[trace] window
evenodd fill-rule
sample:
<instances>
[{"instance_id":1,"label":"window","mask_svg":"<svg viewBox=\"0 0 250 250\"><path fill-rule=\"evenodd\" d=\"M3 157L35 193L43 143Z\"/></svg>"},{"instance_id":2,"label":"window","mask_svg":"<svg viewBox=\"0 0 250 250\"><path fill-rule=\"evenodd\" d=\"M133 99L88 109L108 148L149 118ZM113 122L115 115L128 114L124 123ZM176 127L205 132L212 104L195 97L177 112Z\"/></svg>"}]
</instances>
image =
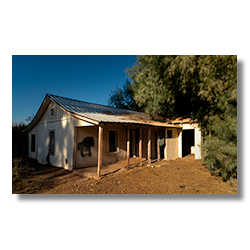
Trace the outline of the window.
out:
<instances>
[{"instance_id":1,"label":"window","mask_svg":"<svg viewBox=\"0 0 250 250\"><path fill-rule=\"evenodd\" d=\"M172 130L167 130L167 138L172 138Z\"/></svg>"},{"instance_id":2,"label":"window","mask_svg":"<svg viewBox=\"0 0 250 250\"><path fill-rule=\"evenodd\" d=\"M55 116L54 115L54 108L51 108L51 117Z\"/></svg>"},{"instance_id":3,"label":"window","mask_svg":"<svg viewBox=\"0 0 250 250\"><path fill-rule=\"evenodd\" d=\"M49 134L49 153L53 155L55 151L55 131L50 131Z\"/></svg>"},{"instance_id":4,"label":"window","mask_svg":"<svg viewBox=\"0 0 250 250\"><path fill-rule=\"evenodd\" d=\"M116 130L110 130L109 133L109 152L117 152L118 150L118 131Z\"/></svg>"},{"instance_id":5,"label":"window","mask_svg":"<svg viewBox=\"0 0 250 250\"><path fill-rule=\"evenodd\" d=\"M31 137L31 152L35 152L35 134L32 134Z\"/></svg>"}]
</instances>

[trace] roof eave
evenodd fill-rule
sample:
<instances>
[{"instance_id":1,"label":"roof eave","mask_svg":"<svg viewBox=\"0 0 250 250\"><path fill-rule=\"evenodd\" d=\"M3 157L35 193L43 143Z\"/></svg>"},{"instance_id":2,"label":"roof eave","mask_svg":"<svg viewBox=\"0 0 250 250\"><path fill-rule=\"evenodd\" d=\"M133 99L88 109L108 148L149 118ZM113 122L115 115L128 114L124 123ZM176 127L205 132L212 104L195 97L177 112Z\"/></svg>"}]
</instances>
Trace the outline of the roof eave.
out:
<instances>
[{"instance_id":1,"label":"roof eave","mask_svg":"<svg viewBox=\"0 0 250 250\"><path fill-rule=\"evenodd\" d=\"M31 121L27 127L24 131L28 131L29 132L39 121L45 111L49 105L51 101L48 97L47 93L46 95L36 114L32 121Z\"/></svg>"},{"instance_id":2,"label":"roof eave","mask_svg":"<svg viewBox=\"0 0 250 250\"><path fill-rule=\"evenodd\" d=\"M117 122L104 121L100 121L99 124L114 123L121 124L125 125L124 124L129 126L130 125L134 125L141 126L139 125L148 126L156 127L173 128L182 128L182 126L177 124L178 125L170 124L154 124L143 122L135 122L137 121L133 122L134 121L128 122L121 122L115 121Z\"/></svg>"}]
</instances>

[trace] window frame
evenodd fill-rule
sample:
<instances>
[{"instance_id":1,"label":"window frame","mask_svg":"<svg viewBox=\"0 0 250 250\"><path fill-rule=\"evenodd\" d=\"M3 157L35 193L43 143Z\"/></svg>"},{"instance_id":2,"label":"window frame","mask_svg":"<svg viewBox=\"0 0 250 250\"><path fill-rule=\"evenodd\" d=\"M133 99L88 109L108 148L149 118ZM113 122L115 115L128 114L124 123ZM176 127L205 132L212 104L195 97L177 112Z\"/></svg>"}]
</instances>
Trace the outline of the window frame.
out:
<instances>
[{"instance_id":1,"label":"window frame","mask_svg":"<svg viewBox=\"0 0 250 250\"><path fill-rule=\"evenodd\" d=\"M50 110L50 117L54 117L55 115L55 108L53 106ZM53 110L53 115L52 113Z\"/></svg>"}]
</instances>

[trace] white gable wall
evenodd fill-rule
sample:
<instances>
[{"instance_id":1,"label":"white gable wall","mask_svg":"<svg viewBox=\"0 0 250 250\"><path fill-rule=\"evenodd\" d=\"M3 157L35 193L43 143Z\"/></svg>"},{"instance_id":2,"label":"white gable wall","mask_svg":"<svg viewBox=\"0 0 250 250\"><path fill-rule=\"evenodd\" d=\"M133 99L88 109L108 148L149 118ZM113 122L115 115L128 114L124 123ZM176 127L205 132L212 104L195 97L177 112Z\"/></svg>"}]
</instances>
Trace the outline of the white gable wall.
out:
<instances>
[{"instance_id":1,"label":"white gable wall","mask_svg":"<svg viewBox=\"0 0 250 250\"><path fill-rule=\"evenodd\" d=\"M83 126L91 126L92 124L79 120L71 116L68 112L64 111L61 107L54 102L51 102L46 111L38 123L29 133L29 157L36 159L39 163L46 164L47 162L46 158L47 158L49 147L49 137L50 131L54 131L55 135L55 151L54 155L50 155L50 163L54 166L62 167L68 169L72 169L73 165L73 155L74 133L74 125ZM36 139L35 152L31 152L31 137L32 133L36 135ZM51 109L54 108L54 116L51 116Z\"/></svg>"}]
</instances>

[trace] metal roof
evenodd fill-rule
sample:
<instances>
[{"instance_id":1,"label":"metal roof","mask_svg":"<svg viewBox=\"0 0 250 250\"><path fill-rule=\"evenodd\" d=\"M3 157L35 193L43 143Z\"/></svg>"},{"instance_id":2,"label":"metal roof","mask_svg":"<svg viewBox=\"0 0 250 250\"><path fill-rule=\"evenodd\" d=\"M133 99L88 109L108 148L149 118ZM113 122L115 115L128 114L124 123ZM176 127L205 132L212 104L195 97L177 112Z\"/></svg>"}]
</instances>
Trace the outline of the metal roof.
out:
<instances>
[{"instance_id":1,"label":"metal roof","mask_svg":"<svg viewBox=\"0 0 250 250\"><path fill-rule=\"evenodd\" d=\"M48 94L48 96L52 98L55 102L71 113L75 114L92 119L99 122L120 122L122 118L121 116L131 114L136 112L134 112L125 110L112 107L105 106L87 102L77 100L59 96Z\"/></svg>"},{"instance_id":2,"label":"metal roof","mask_svg":"<svg viewBox=\"0 0 250 250\"><path fill-rule=\"evenodd\" d=\"M60 106L67 112L71 113L75 117L97 125L101 123L112 123L135 124L148 125L152 126L165 127L182 127L178 124L172 124L164 122L154 121L147 115L145 113L127 110L106 106L68 98L50 94L47 94L34 118L25 130L29 130L37 124L51 101L55 102Z\"/></svg>"},{"instance_id":3,"label":"metal roof","mask_svg":"<svg viewBox=\"0 0 250 250\"><path fill-rule=\"evenodd\" d=\"M193 120L191 118L185 117L178 117L178 118L171 120L169 120L169 123L172 124L188 124L197 123L197 119Z\"/></svg>"},{"instance_id":4,"label":"metal roof","mask_svg":"<svg viewBox=\"0 0 250 250\"><path fill-rule=\"evenodd\" d=\"M127 123L140 124L156 126L171 127L178 127L178 126L171 124L155 121L153 120L147 115L145 113L127 110L96 104L77 100L72 99L55 95L47 94L47 96L54 100L56 103L71 113L81 117L90 119L95 121L99 123Z\"/></svg>"}]
</instances>

